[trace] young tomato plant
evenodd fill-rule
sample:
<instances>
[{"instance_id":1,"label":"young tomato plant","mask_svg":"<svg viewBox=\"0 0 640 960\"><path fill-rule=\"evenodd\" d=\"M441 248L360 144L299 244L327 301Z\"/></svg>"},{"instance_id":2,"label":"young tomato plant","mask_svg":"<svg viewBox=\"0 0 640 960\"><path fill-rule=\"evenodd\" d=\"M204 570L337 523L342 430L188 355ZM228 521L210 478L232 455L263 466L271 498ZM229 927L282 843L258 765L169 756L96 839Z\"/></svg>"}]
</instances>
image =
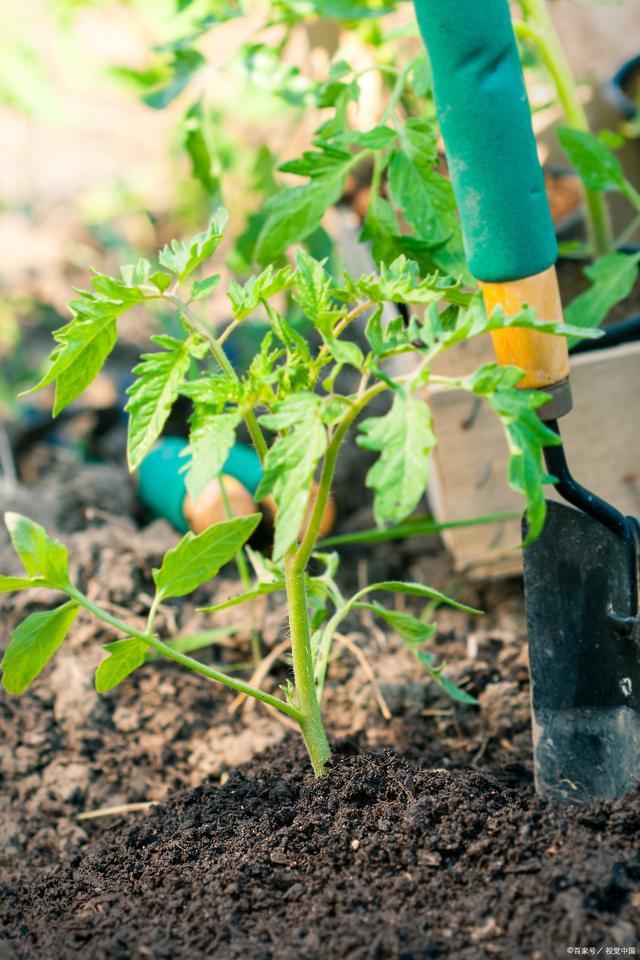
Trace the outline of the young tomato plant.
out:
<instances>
[{"instance_id":1,"label":"young tomato plant","mask_svg":"<svg viewBox=\"0 0 640 960\"><path fill-rule=\"evenodd\" d=\"M69 597L60 607L31 614L15 629L2 661L4 689L15 695L24 692L62 643L81 608L123 634L108 646L95 678L98 691L110 691L150 657L165 656L209 678L261 701L298 723L316 775L323 774L330 753L319 707L335 631L351 610L365 609L383 620L408 643L433 679L453 696L469 703L473 699L447 679L423 646L434 633L434 624L388 607L371 595L400 593L475 612L425 585L395 581L371 583L346 600L336 582L337 556L316 551L321 521L331 491L337 457L350 429L357 428L359 445L379 454L365 481L374 492L374 511L378 526L400 522L412 513L424 491L435 439L422 388L431 381L484 398L502 422L510 449L509 484L524 495L532 538L544 521L542 446L559 441L535 414L546 395L516 389L521 371L491 363L462 378L430 375L431 362L450 345L509 324L563 335L580 334L574 327L537 320L528 309L512 319L498 311L488 318L478 296L464 291L458 282L436 272L421 278L416 263L401 257L377 274L335 281L320 262L300 250L294 266L269 267L243 284L231 281L227 291L233 318L222 331L209 328L200 309L220 278L216 275L193 277L217 249L226 225L226 212L219 210L207 230L185 243L174 241L160 252L158 266L143 260L122 268L120 279L95 273L91 291L80 291L71 304L72 320L54 334L57 343L37 389L55 382L54 415L76 399L93 380L116 342L118 318L132 307L164 300L181 317L182 337L153 336L157 350L142 356L129 397L128 460L134 471L159 437L174 402L182 394L192 401L186 486L196 498L212 475L220 473L243 420L264 468L257 499L272 496L277 506L272 557L263 558L246 548L256 578L248 591L208 611L241 604L261 594L284 591L288 608L293 678L277 697L191 658L180 638L161 638L154 628L158 607L209 582L248 542L260 515L232 517L196 535L188 533L152 573L156 590L143 631L103 610L70 579L67 549L27 517L9 513L6 520L15 550L24 564L25 576L0 578L2 592L45 586ZM224 351L227 340L257 313L263 313L270 327L246 374L238 375ZM289 297L303 313L314 336L304 337L276 307ZM403 352L416 356L412 373L393 377L386 361ZM407 321L382 322L384 304L401 303L417 310ZM384 393L389 401L385 414L361 418L370 403ZM366 316L366 350L350 335L355 319ZM337 384L347 379L358 386L345 392ZM339 378L346 367L354 376Z\"/></svg>"}]
</instances>

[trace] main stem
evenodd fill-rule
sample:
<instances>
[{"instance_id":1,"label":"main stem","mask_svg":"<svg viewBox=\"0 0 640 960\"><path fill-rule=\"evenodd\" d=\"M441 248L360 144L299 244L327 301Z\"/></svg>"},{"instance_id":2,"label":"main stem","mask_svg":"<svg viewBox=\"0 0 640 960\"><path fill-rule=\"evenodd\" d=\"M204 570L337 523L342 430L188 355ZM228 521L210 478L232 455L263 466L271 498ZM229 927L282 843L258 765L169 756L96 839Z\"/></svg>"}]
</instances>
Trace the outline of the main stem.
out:
<instances>
[{"instance_id":1,"label":"main stem","mask_svg":"<svg viewBox=\"0 0 640 960\"><path fill-rule=\"evenodd\" d=\"M297 566L295 556L295 548L290 548L285 557L285 576L291 636L292 656L297 705L301 715L298 719L303 737L315 774L320 777L326 773L326 763L330 756L330 750L321 717L315 684L304 570Z\"/></svg>"},{"instance_id":2,"label":"main stem","mask_svg":"<svg viewBox=\"0 0 640 960\"><path fill-rule=\"evenodd\" d=\"M559 40L553 21L545 0L520 0L520 4L527 22L519 25L518 33L529 38L537 45L541 55L554 81L565 115L568 125L575 129L590 132L589 122L586 113L577 93L577 86L571 69ZM604 196L601 192L585 189L585 195L590 233L596 255L603 255L611 249L611 229Z\"/></svg>"}]
</instances>

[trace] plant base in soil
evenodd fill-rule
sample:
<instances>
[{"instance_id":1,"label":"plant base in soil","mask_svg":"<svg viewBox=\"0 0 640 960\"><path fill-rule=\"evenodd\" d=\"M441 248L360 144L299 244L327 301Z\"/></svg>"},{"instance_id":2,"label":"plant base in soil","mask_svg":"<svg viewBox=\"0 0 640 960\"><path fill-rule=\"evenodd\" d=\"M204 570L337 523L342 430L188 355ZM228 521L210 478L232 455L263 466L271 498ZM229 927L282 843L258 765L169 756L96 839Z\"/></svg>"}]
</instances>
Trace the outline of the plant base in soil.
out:
<instances>
[{"instance_id":1,"label":"plant base in soil","mask_svg":"<svg viewBox=\"0 0 640 960\"><path fill-rule=\"evenodd\" d=\"M536 797L523 767L457 772L421 769L392 753L359 755L343 743L336 751L329 775L319 781L299 774L304 761L302 744L279 748L259 766L234 773L224 786L203 785L136 819L123 820L97 842L51 874L5 887L1 905L4 957L108 960L153 956L156 960L209 958L295 960L336 957L363 958L542 958L566 957L568 946L636 946L640 903L640 790L614 802L566 810Z\"/></svg>"}]
</instances>

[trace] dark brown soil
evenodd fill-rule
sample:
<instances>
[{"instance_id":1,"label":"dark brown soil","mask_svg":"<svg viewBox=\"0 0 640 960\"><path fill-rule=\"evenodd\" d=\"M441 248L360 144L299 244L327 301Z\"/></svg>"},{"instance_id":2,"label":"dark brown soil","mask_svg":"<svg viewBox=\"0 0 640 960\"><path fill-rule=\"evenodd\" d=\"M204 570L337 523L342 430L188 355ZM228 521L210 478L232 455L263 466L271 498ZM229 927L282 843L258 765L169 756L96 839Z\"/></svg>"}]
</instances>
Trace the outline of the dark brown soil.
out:
<instances>
[{"instance_id":1,"label":"dark brown soil","mask_svg":"<svg viewBox=\"0 0 640 960\"><path fill-rule=\"evenodd\" d=\"M420 769L394 754L354 755L343 743L328 777L320 781L301 774L302 752L296 745L279 751L255 769L236 772L223 787L207 784L154 809L140 821L118 824L103 839L50 875L4 888L1 909L6 956L47 960L138 958L237 958L241 960L328 958L538 958L564 957L575 944L596 947L637 946L640 899L640 791L613 803L560 811L536 797L518 769L496 773Z\"/></svg>"},{"instance_id":2,"label":"dark brown soil","mask_svg":"<svg viewBox=\"0 0 640 960\"><path fill-rule=\"evenodd\" d=\"M208 777L223 782L233 768L281 741L288 729L252 700L238 706L230 692L167 662L150 662L107 696L97 695L92 681L104 644L117 635L84 614L44 672L21 699L0 692L0 878L45 869L82 849L92 837L111 826L112 817L78 820L81 814L123 804L165 801L175 791L195 787ZM345 592L363 582L401 576L436 586L488 611L482 619L444 608L437 613L438 632L431 645L435 657L448 662L447 674L481 699L481 709L453 704L425 675L404 643L362 613L345 624L345 646L341 643L330 669L324 713L333 735L361 735L364 747L390 746L430 765L456 767L480 758L484 764L516 757L529 762L528 682L521 586L517 580L480 589L460 584L437 537L422 537L403 542L344 550L342 581ZM139 513L134 487L124 468L111 464L82 465L70 451L36 443L20 467L31 481L2 499L1 509L16 509L33 516L68 543L72 574L91 596L115 614L143 626L153 590L150 571L179 536L165 521L150 522ZM258 629L266 656L286 639L286 617L280 596L266 597L238 613L237 608L212 617L198 613L195 607L242 592L232 568L212 584L164 609L157 623L164 636L184 635L220 626L234 631L197 655L247 679L251 677L250 628ZM6 645L11 629L30 612L60 602L49 590L0 595L0 645ZM263 688L276 692L290 670L283 649L261 680ZM339 502L342 506L352 491L353 462L348 454L340 462ZM0 526L0 571L19 574L20 565ZM373 526L370 506L360 504L359 512L342 514L341 529ZM354 649L365 654L365 665L356 659Z\"/></svg>"}]
</instances>

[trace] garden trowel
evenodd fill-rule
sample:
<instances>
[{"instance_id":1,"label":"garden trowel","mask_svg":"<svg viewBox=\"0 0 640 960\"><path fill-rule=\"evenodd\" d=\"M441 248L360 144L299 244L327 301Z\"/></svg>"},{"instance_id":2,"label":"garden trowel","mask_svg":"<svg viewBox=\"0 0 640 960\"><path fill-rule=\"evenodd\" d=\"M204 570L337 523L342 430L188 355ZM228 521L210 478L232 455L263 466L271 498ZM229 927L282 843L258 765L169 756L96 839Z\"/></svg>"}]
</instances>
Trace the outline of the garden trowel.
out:
<instances>
[{"instance_id":1,"label":"garden trowel","mask_svg":"<svg viewBox=\"0 0 640 960\"><path fill-rule=\"evenodd\" d=\"M562 446L545 447L545 462L565 503L548 502L544 531L524 552L524 577L530 660L536 786L539 792L570 802L620 795L640 781L640 620L638 616L639 525L577 483L570 474ZM472 274L479 280L488 312L500 304L508 315L516 315L524 304L534 307L540 319L561 321L562 311L555 269L557 247L531 125L530 113L507 0L415 0L419 25L430 56L437 109L453 186L461 214L466 253ZM492 333L498 362L518 366L526 372L519 387L542 389L552 398L539 409L540 417L558 433L557 420L572 408L566 339L528 329L509 328Z\"/></svg>"}]
</instances>

